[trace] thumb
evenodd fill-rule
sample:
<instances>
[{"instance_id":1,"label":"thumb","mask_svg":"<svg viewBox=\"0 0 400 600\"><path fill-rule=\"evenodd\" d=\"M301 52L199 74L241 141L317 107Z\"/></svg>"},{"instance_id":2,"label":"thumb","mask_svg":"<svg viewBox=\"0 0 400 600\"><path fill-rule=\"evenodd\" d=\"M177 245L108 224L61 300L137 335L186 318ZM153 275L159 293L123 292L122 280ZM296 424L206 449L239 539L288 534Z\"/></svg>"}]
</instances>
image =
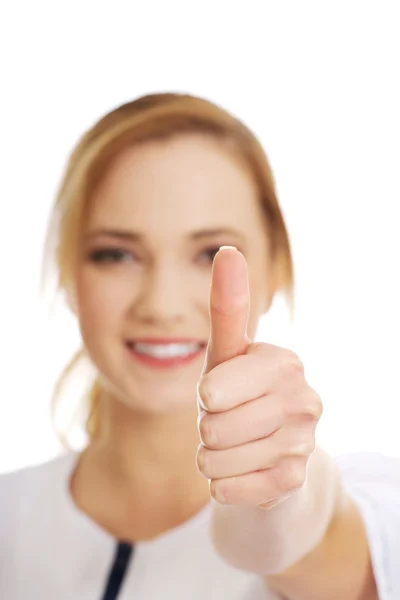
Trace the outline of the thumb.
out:
<instances>
[{"instance_id":1,"label":"thumb","mask_svg":"<svg viewBox=\"0 0 400 600\"><path fill-rule=\"evenodd\" d=\"M247 326L249 315L250 303L247 264L243 255L234 247L226 246L221 248L214 258L210 296L210 336L203 375L219 364L244 353L249 345L249 340L247 336Z\"/></svg>"}]
</instances>

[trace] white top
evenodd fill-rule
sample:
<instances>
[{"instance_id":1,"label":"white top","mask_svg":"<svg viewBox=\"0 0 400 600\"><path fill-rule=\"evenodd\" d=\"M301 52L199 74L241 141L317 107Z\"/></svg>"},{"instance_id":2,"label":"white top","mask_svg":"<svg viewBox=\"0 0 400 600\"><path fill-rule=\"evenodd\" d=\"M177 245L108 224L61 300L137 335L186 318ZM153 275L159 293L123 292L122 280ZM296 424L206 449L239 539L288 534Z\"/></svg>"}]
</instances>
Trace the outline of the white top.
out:
<instances>
[{"instance_id":1,"label":"white top","mask_svg":"<svg viewBox=\"0 0 400 600\"><path fill-rule=\"evenodd\" d=\"M227 566L215 552L209 538L207 525L210 517L211 504L185 524L151 541L138 543L134 548L119 543L75 506L69 492L69 481L76 459L76 454L69 454L45 464L0 476L0 599L9 600L144 600L272 600L273 596L265 588L261 578ZM381 600L400 600L400 461L375 454L356 454L338 458L346 487L358 503L365 522Z\"/></svg>"}]
</instances>

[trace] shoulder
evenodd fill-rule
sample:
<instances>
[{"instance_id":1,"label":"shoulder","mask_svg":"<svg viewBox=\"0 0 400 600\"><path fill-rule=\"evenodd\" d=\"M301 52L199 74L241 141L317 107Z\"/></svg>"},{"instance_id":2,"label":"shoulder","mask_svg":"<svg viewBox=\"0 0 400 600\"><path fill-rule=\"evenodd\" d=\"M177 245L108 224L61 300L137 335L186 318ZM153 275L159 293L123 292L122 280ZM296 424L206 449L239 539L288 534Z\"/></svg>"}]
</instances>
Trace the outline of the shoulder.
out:
<instances>
[{"instance_id":1,"label":"shoulder","mask_svg":"<svg viewBox=\"0 0 400 600\"><path fill-rule=\"evenodd\" d=\"M68 470L68 468L73 462L75 455L74 453L68 453L41 464L27 467L12 472L0 474L0 489L1 491L0 500L4 493L16 491L28 488L32 485L40 484L48 480L49 477Z\"/></svg>"},{"instance_id":2,"label":"shoulder","mask_svg":"<svg viewBox=\"0 0 400 600\"><path fill-rule=\"evenodd\" d=\"M65 479L72 467L76 455L73 453L68 453L47 462L37 465L24 468L10 473L0 474L0 532L4 526L4 521L9 522L13 516L21 516L37 504L38 500L43 501L43 498L52 496L52 490L56 489L61 481Z\"/></svg>"}]
</instances>

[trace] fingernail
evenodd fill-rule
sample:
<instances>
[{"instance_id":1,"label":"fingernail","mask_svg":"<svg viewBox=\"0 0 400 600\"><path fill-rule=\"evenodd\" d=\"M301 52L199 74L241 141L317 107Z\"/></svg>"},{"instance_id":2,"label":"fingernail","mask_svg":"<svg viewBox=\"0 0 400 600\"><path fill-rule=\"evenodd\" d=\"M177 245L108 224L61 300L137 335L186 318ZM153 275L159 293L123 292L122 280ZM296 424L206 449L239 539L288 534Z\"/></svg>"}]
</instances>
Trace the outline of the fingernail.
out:
<instances>
[{"instance_id":1,"label":"fingernail","mask_svg":"<svg viewBox=\"0 0 400 600\"><path fill-rule=\"evenodd\" d=\"M235 250L237 251L237 247L233 246L228 246L229 245L225 246L222 246L218 249L221 250L219 251L228 249Z\"/></svg>"}]
</instances>

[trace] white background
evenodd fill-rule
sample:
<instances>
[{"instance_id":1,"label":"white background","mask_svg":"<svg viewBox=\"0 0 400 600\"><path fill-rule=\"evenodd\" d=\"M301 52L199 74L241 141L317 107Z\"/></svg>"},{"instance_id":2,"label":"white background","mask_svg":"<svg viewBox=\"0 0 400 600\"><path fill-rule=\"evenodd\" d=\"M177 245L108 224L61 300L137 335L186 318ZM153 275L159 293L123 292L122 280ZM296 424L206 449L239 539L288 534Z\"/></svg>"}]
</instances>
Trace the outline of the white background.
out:
<instances>
[{"instance_id":1,"label":"white background","mask_svg":"<svg viewBox=\"0 0 400 600\"><path fill-rule=\"evenodd\" d=\"M372 449L400 456L399 420L400 386L399 198L400 194L400 35L399 3L395 1L244 1L87 2L83 0L20 2L3 2L0 14L1 95L0 100L0 384L0 471L6 471L51 458L59 449L50 424L50 397L55 378L78 344L78 333L71 317L59 307L52 318L39 290L42 245L49 211L66 159L75 141L98 117L116 105L146 92L166 90L190 91L217 101L242 118L258 134L271 160L292 241L297 278L295 322L291 327L282 302L278 300L260 328L260 339L293 347L303 359L309 380L323 398L325 411L319 430L319 442L332 453ZM70 394L68 402L76 403L78 398Z\"/></svg>"}]
</instances>

